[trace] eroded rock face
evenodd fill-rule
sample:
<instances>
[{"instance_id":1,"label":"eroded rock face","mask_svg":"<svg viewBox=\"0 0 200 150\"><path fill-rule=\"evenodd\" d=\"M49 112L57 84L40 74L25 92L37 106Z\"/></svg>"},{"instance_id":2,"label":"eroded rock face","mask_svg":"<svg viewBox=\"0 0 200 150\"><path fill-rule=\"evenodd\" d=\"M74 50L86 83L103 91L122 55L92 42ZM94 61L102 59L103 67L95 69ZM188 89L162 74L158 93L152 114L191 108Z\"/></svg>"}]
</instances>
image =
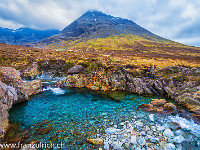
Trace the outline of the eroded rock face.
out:
<instances>
[{"instance_id":1,"label":"eroded rock face","mask_svg":"<svg viewBox=\"0 0 200 150\"><path fill-rule=\"evenodd\" d=\"M19 103L26 100L28 98L23 89L22 80L20 76L20 72L13 68L9 67L1 67L0 70L0 80L1 78L0 85L0 140L3 140L4 137L6 132L9 127L9 123L8 116L9 116L8 112L10 108L11 108L13 104Z\"/></svg>"},{"instance_id":2,"label":"eroded rock face","mask_svg":"<svg viewBox=\"0 0 200 150\"><path fill-rule=\"evenodd\" d=\"M10 108L11 108L13 103L18 100L17 93L15 89L15 88L8 86L4 83L0 81L0 141L2 140L9 126L9 122L8 117L9 116L8 112Z\"/></svg>"}]
</instances>

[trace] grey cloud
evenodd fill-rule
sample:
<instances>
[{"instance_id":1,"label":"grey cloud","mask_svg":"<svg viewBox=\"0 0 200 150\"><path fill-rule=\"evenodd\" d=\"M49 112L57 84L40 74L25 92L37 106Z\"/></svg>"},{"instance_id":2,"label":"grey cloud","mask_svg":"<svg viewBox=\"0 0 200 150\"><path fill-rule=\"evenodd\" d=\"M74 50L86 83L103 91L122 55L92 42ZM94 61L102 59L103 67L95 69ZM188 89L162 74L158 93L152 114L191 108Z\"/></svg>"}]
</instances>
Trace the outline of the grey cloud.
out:
<instances>
[{"instance_id":1,"label":"grey cloud","mask_svg":"<svg viewBox=\"0 0 200 150\"><path fill-rule=\"evenodd\" d=\"M111 15L129 19L156 34L173 40L183 41L184 37L188 42L188 37L193 38L200 37L199 25L198 22L200 22L200 0L194 0L190 1L186 0L161 0L150 0L106 0L63 0L0 0L0 26L4 27L7 25L11 27L25 26L40 29L62 29L79 17L85 12L90 9L96 9L103 12Z\"/></svg>"}]
</instances>

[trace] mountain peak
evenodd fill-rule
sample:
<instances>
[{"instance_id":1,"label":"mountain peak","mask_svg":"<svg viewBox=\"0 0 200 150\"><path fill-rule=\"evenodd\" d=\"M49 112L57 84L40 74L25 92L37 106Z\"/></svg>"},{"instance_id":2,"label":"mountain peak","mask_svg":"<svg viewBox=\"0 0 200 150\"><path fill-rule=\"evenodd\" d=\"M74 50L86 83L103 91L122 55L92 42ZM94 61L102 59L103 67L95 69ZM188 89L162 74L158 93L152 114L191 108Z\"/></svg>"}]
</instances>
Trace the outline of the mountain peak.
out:
<instances>
[{"instance_id":1,"label":"mountain peak","mask_svg":"<svg viewBox=\"0 0 200 150\"><path fill-rule=\"evenodd\" d=\"M79 18L81 18L85 17L83 18L88 17L92 18L95 17L104 16L108 16L108 15L100 11L96 10L90 10L86 12Z\"/></svg>"}]
</instances>

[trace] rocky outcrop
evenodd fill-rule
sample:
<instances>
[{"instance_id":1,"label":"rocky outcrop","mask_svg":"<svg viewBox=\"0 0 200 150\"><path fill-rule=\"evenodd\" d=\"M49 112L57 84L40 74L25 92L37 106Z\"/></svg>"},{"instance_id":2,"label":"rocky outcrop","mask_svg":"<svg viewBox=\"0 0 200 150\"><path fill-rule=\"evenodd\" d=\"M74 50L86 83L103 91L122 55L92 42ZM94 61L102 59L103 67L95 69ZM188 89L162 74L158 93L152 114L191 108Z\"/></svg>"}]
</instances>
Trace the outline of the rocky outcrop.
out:
<instances>
[{"instance_id":1,"label":"rocky outcrop","mask_svg":"<svg viewBox=\"0 0 200 150\"><path fill-rule=\"evenodd\" d=\"M200 87L194 82L184 81L180 78L160 78L140 77L136 77L130 72L128 72L124 69L119 69L114 71L102 69L100 69L93 72L87 73L69 75L63 80L56 84L63 86L76 87L80 88L84 87L88 88L92 90L115 91L119 90L131 92L144 95L162 95L167 96L188 109L189 111L193 112L195 116L200 116ZM198 76L198 69L190 68L185 68L181 67L176 70L176 72L179 71L186 75L190 75L194 71ZM163 108L167 109L172 113L176 113L172 104L162 105ZM174 70L169 70L172 71Z\"/></svg>"},{"instance_id":2,"label":"rocky outcrop","mask_svg":"<svg viewBox=\"0 0 200 150\"><path fill-rule=\"evenodd\" d=\"M177 114L177 110L176 106L173 103L169 102L171 103L166 103L168 102L164 99L152 99L150 103L148 104L143 104L137 107L140 108L141 108L146 111L149 112L161 114L163 115L168 114L176 115Z\"/></svg>"},{"instance_id":3,"label":"rocky outcrop","mask_svg":"<svg viewBox=\"0 0 200 150\"><path fill-rule=\"evenodd\" d=\"M27 95L30 96L31 96L38 93L42 92L42 82L39 80L34 80L29 82L28 82L23 85L24 90Z\"/></svg>"},{"instance_id":4,"label":"rocky outcrop","mask_svg":"<svg viewBox=\"0 0 200 150\"><path fill-rule=\"evenodd\" d=\"M9 110L12 106L12 104L18 100L17 92L16 92L15 88L8 86L4 83L0 81L0 140L2 140L9 126L9 122L8 117L9 116L8 112Z\"/></svg>"},{"instance_id":5,"label":"rocky outcrop","mask_svg":"<svg viewBox=\"0 0 200 150\"><path fill-rule=\"evenodd\" d=\"M0 70L0 115L0 141L3 140L6 133L9 127L9 123L8 116L9 116L8 112L14 103L15 104L20 103L28 100L28 96L41 92L42 86L41 81L33 81L29 82L24 85L23 86L23 82L20 76L20 72L17 70L13 68L9 67L1 67Z\"/></svg>"}]
</instances>

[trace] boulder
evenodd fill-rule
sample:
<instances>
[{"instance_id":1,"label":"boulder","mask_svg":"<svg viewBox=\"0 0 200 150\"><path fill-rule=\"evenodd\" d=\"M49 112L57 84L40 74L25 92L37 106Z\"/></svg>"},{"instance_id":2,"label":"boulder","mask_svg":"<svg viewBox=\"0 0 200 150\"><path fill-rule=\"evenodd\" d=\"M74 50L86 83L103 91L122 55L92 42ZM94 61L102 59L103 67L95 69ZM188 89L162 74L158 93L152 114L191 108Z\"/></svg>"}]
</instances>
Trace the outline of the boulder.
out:
<instances>
[{"instance_id":1,"label":"boulder","mask_svg":"<svg viewBox=\"0 0 200 150\"><path fill-rule=\"evenodd\" d=\"M179 144L183 142L185 140L183 136L180 135L174 138L174 142Z\"/></svg>"},{"instance_id":2,"label":"boulder","mask_svg":"<svg viewBox=\"0 0 200 150\"><path fill-rule=\"evenodd\" d=\"M151 104L154 106L159 107L163 107L165 105L166 101L165 99L152 99L150 103Z\"/></svg>"},{"instance_id":3,"label":"boulder","mask_svg":"<svg viewBox=\"0 0 200 150\"><path fill-rule=\"evenodd\" d=\"M176 107L173 103L169 102L171 103L167 103L164 105L164 109L168 112L172 114L176 114L177 113L176 108Z\"/></svg>"},{"instance_id":4,"label":"boulder","mask_svg":"<svg viewBox=\"0 0 200 150\"><path fill-rule=\"evenodd\" d=\"M169 129L165 129L164 133L163 131L163 136L165 136L169 138L173 138L174 136L173 132Z\"/></svg>"},{"instance_id":5,"label":"boulder","mask_svg":"<svg viewBox=\"0 0 200 150\"><path fill-rule=\"evenodd\" d=\"M175 150L176 149L174 144L170 143L166 143L168 144L165 144L166 149L169 150Z\"/></svg>"},{"instance_id":6,"label":"boulder","mask_svg":"<svg viewBox=\"0 0 200 150\"><path fill-rule=\"evenodd\" d=\"M84 70L84 67L80 65L75 65L77 66L73 66L73 67L69 69L67 73L70 74L75 74L79 73Z\"/></svg>"},{"instance_id":7,"label":"boulder","mask_svg":"<svg viewBox=\"0 0 200 150\"><path fill-rule=\"evenodd\" d=\"M34 80L29 82L28 82L23 85L24 90L27 95L29 96L42 92L42 82L39 80Z\"/></svg>"}]
</instances>

